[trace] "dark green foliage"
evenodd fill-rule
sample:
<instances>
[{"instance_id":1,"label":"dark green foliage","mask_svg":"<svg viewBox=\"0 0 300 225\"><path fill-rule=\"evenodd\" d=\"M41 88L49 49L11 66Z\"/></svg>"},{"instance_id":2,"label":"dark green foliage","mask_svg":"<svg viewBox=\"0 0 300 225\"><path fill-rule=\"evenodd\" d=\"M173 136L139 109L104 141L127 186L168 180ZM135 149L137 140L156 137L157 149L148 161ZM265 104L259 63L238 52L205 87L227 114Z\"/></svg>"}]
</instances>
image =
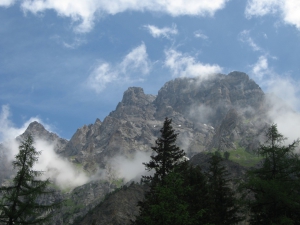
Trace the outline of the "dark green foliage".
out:
<instances>
[{"instance_id":1,"label":"dark green foliage","mask_svg":"<svg viewBox=\"0 0 300 225\"><path fill-rule=\"evenodd\" d=\"M239 208L237 205L237 201L233 191L230 187L230 183L231 181L228 177L229 175L226 169L221 163L223 160L219 152L215 152L211 157L209 162L210 164L207 176L208 176L209 203L210 204L208 208L209 212L209 219L211 224L220 225L225 225L236 224L244 218L239 217Z\"/></svg>"},{"instance_id":2,"label":"dark green foliage","mask_svg":"<svg viewBox=\"0 0 300 225\"><path fill-rule=\"evenodd\" d=\"M38 161L39 152L37 152L33 146L33 140L31 136L28 136L21 144L19 147L19 152L16 156L13 165L17 172L16 176L14 178L11 186L1 187L0 190L3 196L0 205L0 222L10 225L22 224L44 224L52 216L51 212L59 204L43 204L39 202L39 198L45 195L51 194L53 193L46 188L50 184L49 180L42 181L37 179L43 173L40 171L36 171L32 170L34 163Z\"/></svg>"},{"instance_id":3,"label":"dark green foliage","mask_svg":"<svg viewBox=\"0 0 300 225\"><path fill-rule=\"evenodd\" d=\"M293 152L299 141L295 141L290 145L284 146L283 143L285 139L278 131L276 125L273 125L268 129L266 134L267 140L266 144L260 146L257 153L264 157L262 167L249 171L246 182L243 186L243 188L249 191L251 197L249 199L249 208L251 213L250 224L262 224L266 225L273 224L300 224L300 179L300 163L299 156Z\"/></svg>"},{"instance_id":4,"label":"dark green foliage","mask_svg":"<svg viewBox=\"0 0 300 225\"><path fill-rule=\"evenodd\" d=\"M180 225L185 224L187 225L192 224L190 220L188 209L188 203L184 200L187 192L188 187L184 186L184 180L183 176L179 173L175 172L170 172L165 178L164 184L159 183L148 192L145 197L145 201L139 204L142 208L140 215L136 220L134 224L139 225Z\"/></svg>"},{"instance_id":5,"label":"dark green foliage","mask_svg":"<svg viewBox=\"0 0 300 225\"><path fill-rule=\"evenodd\" d=\"M224 154L223 154L225 159L228 160L229 160L230 154L228 151L225 151Z\"/></svg>"},{"instance_id":6,"label":"dark green foliage","mask_svg":"<svg viewBox=\"0 0 300 225\"><path fill-rule=\"evenodd\" d=\"M163 126L160 131L162 135L156 141L156 146L152 147L152 149L155 153L155 155L152 155L149 163L143 163L148 171L155 170L154 176L143 176L143 181L148 182L153 182L151 181L158 182L164 182L164 178L169 172L173 171L175 167L179 166L182 162L185 155L184 151L179 148L175 143L178 135L175 131L171 125L172 121L171 119L166 118Z\"/></svg>"},{"instance_id":7,"label":"dark green foliage","mask_svg":"<svg viewBox=\"0 0 300 225\"><path fill-rule=\"evenodd\" d=\"M184 170L180 171L184 178L184 185L186 188L186 192L184 196L185 200L188 205L189 220L191 224L195 225L199 225L208 224L210 220L209 217L209 195L206 176L202 172L199 166L195 167L189 166Z\"/></svg>"}]
</instances>

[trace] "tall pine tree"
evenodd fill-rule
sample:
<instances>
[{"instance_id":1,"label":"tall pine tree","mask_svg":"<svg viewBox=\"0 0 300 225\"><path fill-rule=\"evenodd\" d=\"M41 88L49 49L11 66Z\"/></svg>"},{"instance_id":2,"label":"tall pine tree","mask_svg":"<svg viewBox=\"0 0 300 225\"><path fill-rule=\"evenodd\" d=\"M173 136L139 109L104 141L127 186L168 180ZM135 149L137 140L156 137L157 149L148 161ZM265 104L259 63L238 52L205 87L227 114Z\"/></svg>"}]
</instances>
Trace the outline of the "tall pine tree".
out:
<instances>
[{"instance_id":1,"label":"tall pine tree","mask_svg":"<svg viewBox=\"0 0 300 225\"><path fill-rule=\"evenodd\" d=\"M52 215L51 213L54 208L60 205L55 203L49 204L42 204L38 199L43 196L54 193L46 188L50 184L50 180L39 180L38 177L43 173L40 171L36 171L32 169L33 165L38 161L39 152L37 152L33 146L33 138L29 135L21 144L19 147L19 152L16 156L13 165L17 172L16 176L14 178L11 186L5 186L0 188L2 195L2 199L0 203L0 222L9 225L17 224L21 225L32 224L43 224L49 220Z\"/></svg>"},{"instance_id":2,"label":"tall pine tree","mask_svg":"<svg viewBox=\"0 0 300 225\"><path fill-rule=\"evenodd\" d=\"M250 223L253 224L263 225L280 224L300 224L300 162L299 155L294 152L295 149L299 142L300 141L295 141L291 144L286 146L282 144L286 138L278 132L277 126L273 123L267 131L266 134L267 142L259 147L258 152L264 159L260 168L255 168L248 172L246 183L242 186L250 192L249 205L251 214Z\"/></svg>"},{"instance_id":3,"label":"tall pine tree","mask_svg":"<svg viewBox=\"0 0 300 225\"><path fill-rule=\"evenodd\" d=\"M155 182L164 183L165 178L167 174L174 170L174 168L180 165L184 160L185 155L184 150L180 150L180 149L176 144L176 140L178 135L173 128L171 124L173 120L166 118L164 122L163 126L160 131L161 135L156 141L156 146L151 147L155 154L151 156L151 160L147 163L143 163L148 171L154 170L155 172L153 176L143 176L144 182L152 182L152 184L157 183Z\"/></svg>"},{"instance_id":4,"label":"tall pine tree","mask_svg":"<svg viewBox=\"0 0 300 225\"><path fill-rule=\"evenodd\" d=\"M185 196L187 192L187 188L184 184L184 178L182 174L178 172L178 168L182 167L186 167L186 163L184 161L185 152L176 146L176 142L177 134L171 125L172 121L171 119L166 118L163 126L160 131L161 135L156 141L156 146L151 148L154 152L149 163L143 163L148 171L154 170L154 176L143 176L143 182L150 184L150 190L146 193L144 201L139 203L140 209L140 215L136 218L135 225L173 225L190 224L189 221L188 205L185 200Z\"/></svg>"}]
</instances>

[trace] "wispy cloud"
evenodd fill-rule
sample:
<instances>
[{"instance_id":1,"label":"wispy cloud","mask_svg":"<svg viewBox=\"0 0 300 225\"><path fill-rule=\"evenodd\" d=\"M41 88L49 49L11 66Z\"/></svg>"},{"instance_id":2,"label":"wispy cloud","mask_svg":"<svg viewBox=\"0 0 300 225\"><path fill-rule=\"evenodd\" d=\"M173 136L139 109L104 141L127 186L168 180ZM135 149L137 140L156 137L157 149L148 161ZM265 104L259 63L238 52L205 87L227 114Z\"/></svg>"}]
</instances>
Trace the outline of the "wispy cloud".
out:
<instances>
[{"instance_id":1,"label":"wispy cloud","mask_svg":"<svg viewBox=\"0 0 300 225\"><path fill-rule=\"evenodd\" d=\"M298 0L281 0L283 1L275 0L248 0L245 12L247 18L251 18L253 16L264 16L268 14L279 14L284 22L295 26L300 30L300 1Z\"/></svg>"},{"instance_id":2,"label":"wispy cloud","mask_svg":"<svg viewBox=\"0 0 300 225\"><path fill-rule=\"evenodd\" d=\"M87 86L95 91L99 93L104 90L109 83L116 82L130 82L138 80L143 80L143 76L147 75L149 73L151 66L146 50L145 44L144 43L139 46L135 48L129 53L127 54L121 62L114 65L110 63L106 62L99 62L93 70L89 76L87 82ZM142 76L139 75L142 74Z\"/></svg>"},{"instance_id":3,"label":"wispy cloud","mask_svg":"<svg viewBox=\"0 0 300 225\"><path fill-rule=\"evenodd\" d=\"M172 27L167 27L159 28L153 25L146 25L144 26L154 38L164 37L170 39L171 37L172 36L178 34L178 31L175 24L173 24Z\"/></svg>"},{"instance_id":4,"label":"wispy cloud","mask_svg":"<svg viewBox=\"0 0 300 225\"><path fill-rule=\"evenodd\" d=\"M207 37L201 30L198 30L194 32L194 36L197 38L200 38L206 40L204 39L208 39L208 35Z\"/></svg>"},{"instance_id":5,"label":"wispy cloud","mask_svg":"<svg viewBox=\"0 0 300 225\"><path fill-rule=\"evenodd\" d=\"M223 70L222 69L219 65L215 64L211 65L196 61L197 60L193 57L189 55L185 55L173 49L170 49L166 51L165 52L166 57L164 65L170 69L172 73L173 77L197 77L205 79L206 78L213 74L219 73Z\"/></svg>"},{"instance_id":6,"label":"wispy cloud","mask_svg":"<svg viewBox=\"0 0 300 225\"><path fill-rule=\"evenodd\" d=\"M167 0L163 1L159 0L139 1L125 0L86 0L82 1L66 0L18 0L24 12L30 12L34 14L42 13L48 10L54 10L59 16L71 18L74 23L75 21L75 32L89 32L93 27L97 17L102 17L108 14L111 15L127 11L138 11L142 12L147 11L158 12L168 14L172 16L181 16L185 15L192 16L213 16L215 12L225 7L225 5L228 0L191 0L187 1L177 0ZM9 6L13 4L14 0L0 0L0 6Z\"/></svg>"},{"instance_id":7,"label":"wispy cloud","mask_svg":"<svg viewBox=\"0 0 300 225\"><path fill-rule=\"evenodd\" d=\"M253 51L263 51L263 49L256 44L250 35L250 31L248 30L242 30L244 31L240 32L239 36L239 40L242 42L246 43L251 47Z\"/></svg>"}]
</instances>

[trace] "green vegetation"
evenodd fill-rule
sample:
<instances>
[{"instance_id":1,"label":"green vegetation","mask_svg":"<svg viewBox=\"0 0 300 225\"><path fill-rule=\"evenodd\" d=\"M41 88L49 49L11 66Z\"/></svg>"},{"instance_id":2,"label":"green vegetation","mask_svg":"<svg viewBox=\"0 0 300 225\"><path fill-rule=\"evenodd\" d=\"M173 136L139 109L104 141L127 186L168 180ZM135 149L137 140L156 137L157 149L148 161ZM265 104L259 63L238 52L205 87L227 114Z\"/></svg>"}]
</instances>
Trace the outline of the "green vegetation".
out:
<instances>
[{"instance_id":1,"label":"green vegetation","mask_svg":"<svg viewBox=\"0 0 300 225\"><path fill-rule=\"evenodd\" d=\"M236 141L235 145L238 147L235 149L226 151L229 153L229 157L228 159L241 165L245 167L252 167L258 164L263 158L263 157L253 153L247 152L244 147L239 146L239 145ZM219 150L215 148L214 148L210 151L212 152L216 152ZM210 154L210 152L205 152L208 154ZM225 159L225 156L224 157Z\"/></svg>"},{"instance_id":2,"label":"green vegetation","mask_svg":"<svg viewBox=\"0 0 300 225\"><path fill-rule=\"evenodd\" d=\"M123 184L124 186L124 179L122 178L118 178L120 179L115 179L112 183L116 188L120 188Z\"/></svg>"},{"instance_id":3,"label":"green vegetation","mask_svg":"<svg viewBox=\"0 0 300 225\"><path fill-rule=\"evenodd\" d=\"M259 162L264 158L253 153L247 152L244 147L240 147L238 143L235 143L237 147L235 150L229 150L228 152L230 153L229 160L231 160L243 166L248 167L252 167L259 163Z\"/></svg>"}]
</instances>

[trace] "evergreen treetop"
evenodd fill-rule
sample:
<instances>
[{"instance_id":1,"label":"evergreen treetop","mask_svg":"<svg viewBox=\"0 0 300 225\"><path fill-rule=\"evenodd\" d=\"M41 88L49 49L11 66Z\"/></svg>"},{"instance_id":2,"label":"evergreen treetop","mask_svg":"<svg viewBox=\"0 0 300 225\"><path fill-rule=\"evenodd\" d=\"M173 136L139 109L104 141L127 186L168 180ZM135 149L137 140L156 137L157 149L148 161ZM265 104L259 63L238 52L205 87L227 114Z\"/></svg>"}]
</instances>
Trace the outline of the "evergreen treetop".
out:
<instances>
[{"instance_id":1,"label":"evergreen treetop","mask_svg":"<svg viewBox=\"0 0 300 225\"><path fill-rule=\"evenodd\" d=\"M171 124L172 123L172 119L165 118L164 124L160 131L161 135L156 141L156 145L153 147L151 147L155 154L151 156L151 160L147 163L143 163L148 171L155 170L154 176L143 176L144 181L150 182L154 180L160 182L164 182L164 179L167 174L174 170L175 167L180 165L184 160L185 155L184 150L180 150L180 149L176 144L176 140L178 135L173 128Z\"/></svg>"}]
</instances>

